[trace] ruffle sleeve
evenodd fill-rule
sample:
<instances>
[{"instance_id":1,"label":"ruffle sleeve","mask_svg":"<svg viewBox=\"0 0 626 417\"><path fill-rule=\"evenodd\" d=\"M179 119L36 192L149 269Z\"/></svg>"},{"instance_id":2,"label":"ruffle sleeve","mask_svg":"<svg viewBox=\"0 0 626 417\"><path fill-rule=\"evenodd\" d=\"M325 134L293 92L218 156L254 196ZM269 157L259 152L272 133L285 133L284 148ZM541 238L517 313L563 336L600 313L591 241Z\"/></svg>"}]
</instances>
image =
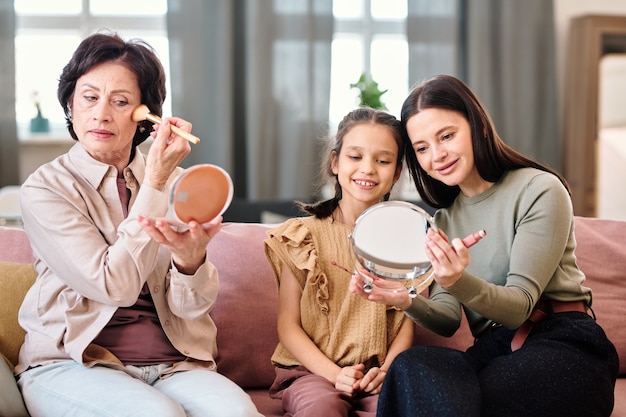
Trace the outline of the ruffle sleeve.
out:
<instances>
[{"instance_id":1,"label":"ruffle sleeve","mask_svg":"<svg viewBox=\"0 0 626 417\"><path fill-rule=\"evenodd\" d=\"M329 296L328 279L322 268L318 266L318 255L317 246L311 231L306 222L310 218L291 218L276 228L267 232L267 238L264 242L265 254L274 272L279 287L282 267L287 267L295 276L304 292L307 286L313 286L316 290L315 298L322 312L327 313Z\"/></svg>"}]
</instances>

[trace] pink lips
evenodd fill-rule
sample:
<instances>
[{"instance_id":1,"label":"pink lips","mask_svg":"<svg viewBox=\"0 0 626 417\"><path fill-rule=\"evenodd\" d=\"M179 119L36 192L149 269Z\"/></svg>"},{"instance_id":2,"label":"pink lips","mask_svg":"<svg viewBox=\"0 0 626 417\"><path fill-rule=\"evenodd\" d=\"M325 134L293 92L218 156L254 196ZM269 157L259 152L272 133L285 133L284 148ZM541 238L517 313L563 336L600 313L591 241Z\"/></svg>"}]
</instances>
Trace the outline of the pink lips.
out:
<instances>
[{"instance_id":1,"label":"pink lips","mask_svg":"<svg viewBox=\"0 0 626 417\"><path fill-rule=\"evenodd\" d=\"M454 168L456 164L457 161L455 159L455 161L449 164L442 167L436 169L437 172L442 175L446 175L450 173Z\"/></svg>"},{"instance_id":2,"label":"pink lips","mask_svg":"<svg viewBox=\"0 0 626 417\"><path fill-rule=\"evenodd\" d=\"M113 133L107 130L101 129L93 129L88 132L96 138L105 139L110 137L113 136Z\"/></svg>"}]
</instances>

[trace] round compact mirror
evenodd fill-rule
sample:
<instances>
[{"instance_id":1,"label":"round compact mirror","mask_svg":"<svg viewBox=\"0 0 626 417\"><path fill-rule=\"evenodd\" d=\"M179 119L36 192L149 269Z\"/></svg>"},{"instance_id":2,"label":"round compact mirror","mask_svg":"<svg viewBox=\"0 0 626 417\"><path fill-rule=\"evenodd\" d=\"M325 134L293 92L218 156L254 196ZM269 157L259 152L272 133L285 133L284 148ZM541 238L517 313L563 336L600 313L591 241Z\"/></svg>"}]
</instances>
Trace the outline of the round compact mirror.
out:
<instances>
[{"instance_id":1,"label":"round compact mirror","mask_svg":"<svg viewBox=\"0 0 626 417\"><path fill-rule=\"evenodd\" d=\"M223 169L215 165L207 164L201 164L186 169L176 180L173 184L170 193L168 217L173 218L173 225L185 228L189 221L194 220L201 224L207 223L224 213L232 201L233 195L233 185L230 175Z\"/></svg>"},{"instance_id":2,"label":"round compact mirror","mask_svg":"<svg viewBox=\"0 0 626 417\"><path fill-rule=\"evenodd\" d=\"M385 201L377 204L367 209L360 215L350 236L356 269L364 269L371 274L378 277L402 283L402 288L388 291L408 291L413 298L432 282L431 264L424 251L426 233L429 228L437 229L433 219L424 209L411 203L400 201ZM361 274L365 282L364 289L367 293L372 290L372 279L365 274Z\"/></svg>"}]
</instances>

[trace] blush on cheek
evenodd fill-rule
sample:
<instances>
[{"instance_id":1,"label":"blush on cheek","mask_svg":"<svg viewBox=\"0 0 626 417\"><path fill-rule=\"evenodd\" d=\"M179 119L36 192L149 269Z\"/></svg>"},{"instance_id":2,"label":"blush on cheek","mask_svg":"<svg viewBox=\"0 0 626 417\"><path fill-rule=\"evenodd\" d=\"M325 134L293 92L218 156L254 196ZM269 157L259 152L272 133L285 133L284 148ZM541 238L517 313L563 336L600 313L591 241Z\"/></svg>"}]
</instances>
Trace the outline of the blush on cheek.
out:
<instances>
[{"instance_id":1,"label":"blush on cheek","mask_svg":"<svg viewBox=\"0 0 626 417\"><path fill-rule=\"evenodd\" d=\"M420 167L430 175L432 176L433 173L431 164L429 163L429 159L425 157L422 154L422 157L417 156L417 161Z\"/></svg>"}]
</instances>

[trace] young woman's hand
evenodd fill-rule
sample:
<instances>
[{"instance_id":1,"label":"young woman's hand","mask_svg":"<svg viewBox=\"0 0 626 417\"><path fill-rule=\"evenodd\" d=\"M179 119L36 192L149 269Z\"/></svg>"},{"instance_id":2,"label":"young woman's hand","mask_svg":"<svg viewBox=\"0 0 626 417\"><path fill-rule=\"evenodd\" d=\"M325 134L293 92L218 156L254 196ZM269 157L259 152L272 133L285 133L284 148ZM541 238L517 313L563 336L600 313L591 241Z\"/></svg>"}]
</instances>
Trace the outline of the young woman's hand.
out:
<instances>
[{"instance_id":1,"label":"young woman's hand","mask_svg":"<svg viewBox=\"0 0 626 417\"><path fill-rule=\"evenodd\" d=\"M434 279L444 288L448 288L457 282L460 278L462 273L469 264L471 259L468 250L460 238L455 238L450 242L446 235L441 230L436 232L431 229L427 232L425 248L426 254L431 262L434 273Z\"/></svg>"}]
</instances>

